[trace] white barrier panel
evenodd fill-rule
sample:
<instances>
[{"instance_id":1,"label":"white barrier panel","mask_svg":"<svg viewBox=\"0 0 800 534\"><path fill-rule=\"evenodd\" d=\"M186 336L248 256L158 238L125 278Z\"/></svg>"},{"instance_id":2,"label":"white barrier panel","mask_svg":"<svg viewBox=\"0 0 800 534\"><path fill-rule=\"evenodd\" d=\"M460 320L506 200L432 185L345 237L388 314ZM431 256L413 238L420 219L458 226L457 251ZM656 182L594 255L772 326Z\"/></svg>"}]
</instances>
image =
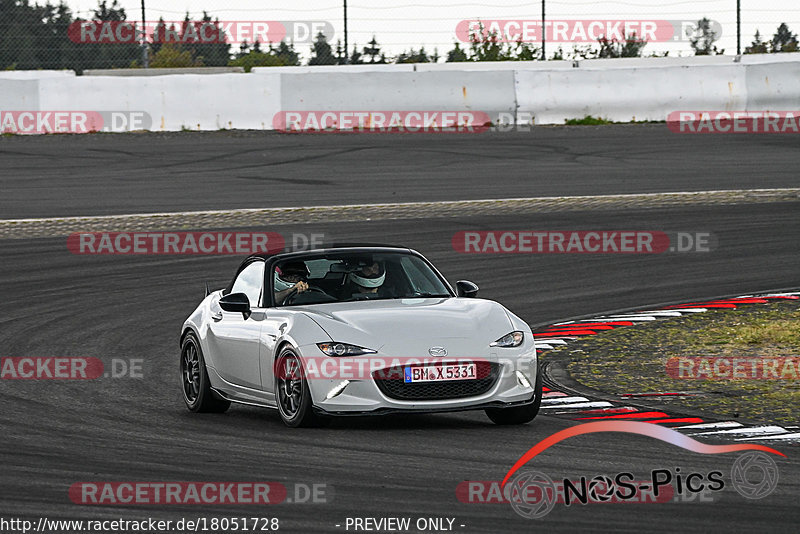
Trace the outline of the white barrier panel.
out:
<instances>
[{"instance_id":1,"label":"white barrier panel","mask_svg":"<svg viewBox=\"0 0 800 534\"><path fill-rule=\"evenodd\" d=\"M509 61L487 62L465 62L443 63L424 63L416 64L416 72L437 71L497 71L520 70L553 70L570 69L574 68L574 61L557 61Z\"/></svg>"},{"instance_id":2,"label":"white barrier panel","mask_svg":"<svg viewBox=\"0 0 800 534\"><path fill-rule=\"evenodd\" d=\"M763 64L746 65L744 68L746 73L747 97L747 111L800 111L800 87L798 83L800 79L800 62L793 63Z\"/></svg>"},{"instance_id":3,"label":"white barrier panel","mask_svg":"<svg viewBox=\"0 0 800 534\"><path fill-rule=\"evenodd\" d=\"M615 58L593 59L584 59L579 61L579 68L600 68L609 69L642 67L648 67L659 68L673 66L695 66L718 65L731 65L736 63L736 56L712 55L707 56L665 57L635 58Z\"/></svg>"},{"instance_id":4,"label":"white barrier panel","mask_svg":"<svg viewBox=\"0 0 800 534\"><path fill-rule=\"evenodd\" d=\"M593 116L621 122L665 119L672 111L691 110L727 111L750 110L794 111L800 107L800 54L772 54L746 57L750 63L729 62L730 57L694 58L704 64L677 66L649 58L633 61L581 62L581 68L573 68L569 62L509 62L497 70L462 70L462 66L473 68L476 64L417 65L418 72L406 70L414 65L383 65L383 71L373 73L358 66L262 69L257 75L237 74L198 75L189 74L148 77L74 77L67 71L32 71L28 76L0 77L0 111L96 111L145 112L152 119L147 128L156 131L238 129L272 129L274 116L280 111L470 111L487 113L493 122L506 122L515 116L518 122L526 122L526 116L533 115L535 124L562 124L566 119ZM543 70L539 67L550 65L557 68ZM798 59L790 62L784 61L791 56Z\"/></svg>"},{"instance_id":5,"label":"white barrier panel","mask_svg":"<svg viewBox=\"0 0 800 534\"><path fill-rule=\"evenodd\" d=\"M79 77L64 80L48 79L39 80L40 110L146 112L152 120L151 130L177 131L182 129L201 130L240 129L271 129L272 118L280 109L280 82L278 76L248 76L240 74L221 74L213 76L197 75L184 75L149 77Z\"/></svg>"},{"instance_id":6,"label":"white barrier panel","mask_svg":"<svg viewBox=\"0 0 800 534\"><path fill-rule=\"evenodd\" d=\"M665 120L669 112L683 110L743 110L747 104L745 70L741 65L710 65L701 67L682 67L615 69L575 69L568 71L516 71L516 80L518 112L533 112L535 124L563 124L566 119L582 118L588 115L620 122L651 120Z\"/></svg>"},{"instance_id":7,"label":"white barrier panel","mask_svg":"<svg viewBox=\"0 0 800 534\"><path fill-rule=\"evenodd\" d=\"M0 78L0 111L36 111L39 109L38 80L12 80Z\"/></svg>"},{"instance_id":8,"label":"white barrier panel","mask_svg":"<svg viewBox=\"0 0 800 534\"><path fill-rule=\"evenodd\" d=\"M347 74L371 72L391 73L404 72L483 71L503 71L529 69L551 70L556 69L569 69L574 68L573 61L499 61L497 62L469 62L435 63L395 64L326 65L310 66L254 67L251 72L258 74L274 73L289 74L315 74L326 73Z\"/></svg>"},{"instance_id":9,"label":"white barrier panel","mask_svg":"<svg viewBox=\"0 0 800 534\"><path fill-rule=\"evenodd\" d=\"M25 80L33 80L47 78L54 78L75 77L76 75L74 71L70 70L33 70L11 71L6 71L0 70L0 79Z\"/></svg>"},{"instance_id":10,"label":"white barrier panel","mask_svg":"<svg viewBox=\"0 0 800 534\"><path fill-rule=\"evenodd\" d=\"M750 64L778 63L795 62L800 62L800 52L796 53L781 53L759 54L750 54L741 56L741 63L749 65Z\"/></svg>"},{"instance_id":11,"label":"white barrier panel","mask_svg":"<svg viewBox=\"0 0 800 534\"><path fill-rule=\"evenodd\" d=\"M414 73L324 74L285 74L281 76L281 109L285 111L478 111L488 113L493 122L500 113L513 114L515 110L514 71L485 72L418 72Z\"/></svg>"},{"instance_id":12,"label":"white barrier panel","mask_svg":"<svg viewBox=\"0 0 800 534\"><path fill-rule=\"evenodd\" d=\"M350 74L354 73L375 72L413 72L415 64L359 64L355 65L325 65L303 66L256 67L250 71L256 74L271 74L278 73L282 74L327 73Z\"/></svg>"}]
</instances>

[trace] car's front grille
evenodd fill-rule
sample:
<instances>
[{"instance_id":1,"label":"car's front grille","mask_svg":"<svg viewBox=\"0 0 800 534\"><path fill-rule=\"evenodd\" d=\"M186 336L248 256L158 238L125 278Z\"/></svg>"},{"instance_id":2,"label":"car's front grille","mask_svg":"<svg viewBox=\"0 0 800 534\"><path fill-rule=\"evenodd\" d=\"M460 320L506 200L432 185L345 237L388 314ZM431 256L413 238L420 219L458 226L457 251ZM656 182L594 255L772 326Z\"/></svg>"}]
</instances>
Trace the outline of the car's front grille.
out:
<instances>
[{"instance_id":1,"label":"car's front grille","mask_svg":"<svg viewBox=\"0 0 800 534\"><path fill-rule=\"evenodd\" d=\"M399 367L379 370L372 373L375 382L383 394L390 398L400 400L439 400L463 398L482 395L489 391L497 381L499 374L499 364L493 362L481 361L476 363L476 380L459 380L413 383L406 383L403 379L403 368Z\"/></svg>"}]
</instances>

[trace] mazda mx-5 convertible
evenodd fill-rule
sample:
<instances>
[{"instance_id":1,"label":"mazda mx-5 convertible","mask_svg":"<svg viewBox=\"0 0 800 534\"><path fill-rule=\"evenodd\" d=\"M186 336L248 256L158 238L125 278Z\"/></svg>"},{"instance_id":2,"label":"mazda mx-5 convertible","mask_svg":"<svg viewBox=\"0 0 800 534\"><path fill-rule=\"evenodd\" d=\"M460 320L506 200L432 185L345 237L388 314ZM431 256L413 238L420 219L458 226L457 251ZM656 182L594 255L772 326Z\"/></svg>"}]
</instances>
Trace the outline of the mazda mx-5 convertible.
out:
<instances>
[{"instance_id":1,"label":"mazda mx-5 convertible","mask_svg":"<svg viewBox=\"0 0 800 534\"><path fill-rule=\"evenodd\" d=\"M225 412L232 402L275 408L289 427L317 425L335 416L399 413L430 413L481 409L497 424L529 423L539 411L542 388L533 336L528 325L497 302L476 298L478 286L468 281L457 281L455 290L426 258L411 249L387 246L342 246L310 251L250 256L242 263L227 288L209 293L184 323L180 338L180 368L183 396L188 409L194 412Z\"/></svg>"}]
</instances>

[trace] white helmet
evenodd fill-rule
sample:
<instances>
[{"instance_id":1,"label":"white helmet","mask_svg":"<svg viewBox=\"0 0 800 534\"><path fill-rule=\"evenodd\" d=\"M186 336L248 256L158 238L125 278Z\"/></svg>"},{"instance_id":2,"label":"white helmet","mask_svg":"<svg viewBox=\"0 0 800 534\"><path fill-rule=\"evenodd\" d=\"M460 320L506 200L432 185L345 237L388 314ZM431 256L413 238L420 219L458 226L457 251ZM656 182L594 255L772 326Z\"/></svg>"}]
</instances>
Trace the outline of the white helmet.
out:
<instances>
[{"instance_id":1,"label":"white helmet","mask_svg":"<svg viewBox=\"0 0 800 534\"><path fill-rule=\"evenodd\" d=\"M386 274L384 266L381 262L375 262L371 265L377 265L378 269L375 273L365 274L362 270L355 272L351 272L349 275L351 281L355 284L365 288L371 289L380 287L384 283Z\"/></svg>"}]
</instances>

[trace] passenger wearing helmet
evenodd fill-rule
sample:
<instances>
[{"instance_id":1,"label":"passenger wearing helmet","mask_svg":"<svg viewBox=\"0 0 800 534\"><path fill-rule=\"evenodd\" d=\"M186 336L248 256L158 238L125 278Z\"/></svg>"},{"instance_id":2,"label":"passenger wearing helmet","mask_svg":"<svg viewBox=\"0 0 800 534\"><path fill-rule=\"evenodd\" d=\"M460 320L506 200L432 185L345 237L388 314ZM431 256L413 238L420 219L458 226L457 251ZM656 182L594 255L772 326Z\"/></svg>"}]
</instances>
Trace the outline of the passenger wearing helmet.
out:
<instances>
[{"instance_id":1,"label":"passenger wearing helmet","mask_svg":"<svg viewBox=\"0 0 800 534\"><path fill-rule=\"evenodd\" d=\"M383 262L373 261L369 261L361 264L359 269L349 273L348 278L353 291L353 296L368 294L376 294L384 283L386 276L385 268Z\"/></svg>"},{"instance_id":2,"label":"passenger wearing helmet","mask_svg":"<svg viewBox=\"0 0 800 534\"><path fill-rule=\"evenodd\" d=\"M274 279L275 301L279 305L291 293L296 290L297 294L308 290L308 285L307 280L309 273L308 269L305 263L301 261L295 262L289 262L280 266L276 266L274 272Z\"/></svg>"}]
</instances>

